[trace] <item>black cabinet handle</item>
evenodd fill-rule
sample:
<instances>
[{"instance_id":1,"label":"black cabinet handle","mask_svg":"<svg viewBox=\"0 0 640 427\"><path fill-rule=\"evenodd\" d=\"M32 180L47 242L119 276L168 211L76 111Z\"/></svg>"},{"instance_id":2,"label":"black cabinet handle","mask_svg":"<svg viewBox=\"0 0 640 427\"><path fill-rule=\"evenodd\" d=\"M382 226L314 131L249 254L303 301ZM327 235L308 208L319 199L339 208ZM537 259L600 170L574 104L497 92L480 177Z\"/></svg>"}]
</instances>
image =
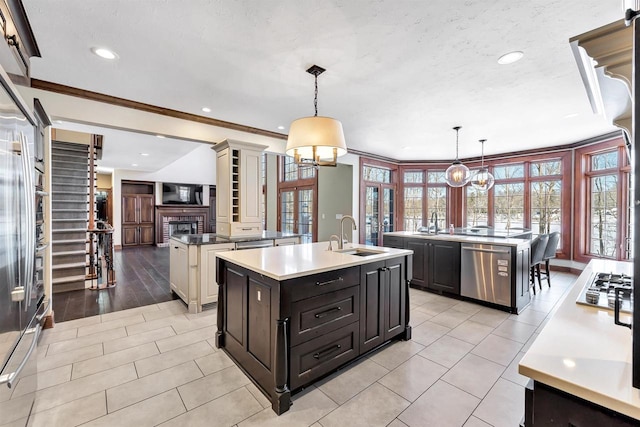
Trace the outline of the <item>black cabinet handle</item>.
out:
<instances>
[{"instance_id":1,"label":"black cabinet handle","mask_svg":"<svg viewBox=\"0 0 640 427\"><path fill-rule=\"evenodd\" d=\"M322 357L324 357L336 351L337 350L341 349L341 345L337 344L339 345L335 345L330 348L321 351L314 354L313 357L317 360L318 360Z\"/></svg>"},{"instance_id":2,"label":"black cabinet handle","mask_svg":"<svg viewBox=\"0 0 640 427\"><path fill-rule=\"evenodd\" d=\"M324 311L319 313L315 314L315 318L319 319L320 318L324 317L331 313L338 311L341 311L342 308L339 306Z\"/></svg>"},{"instance_id":3,"label":"black cabinet handle","mask_svg":"<svg viewBox=\"0 0 640 427\"><path fill-rule=\"evenodd\" d=\"M179 249L179 247L175 246L174 249Z\"/></svg>"},{"instance_id":4,"label":"black cabinet handle","mask_svg":"<svg viewBox=\"0 0 640 427\"><path fill-rule=\"evenodd\" d=\"M343 281L343 277L339 277L336 279L323 282L316 282L316 285L319 286L323 286L338 282L342 282Z\"/></svg>"}]
</instances>

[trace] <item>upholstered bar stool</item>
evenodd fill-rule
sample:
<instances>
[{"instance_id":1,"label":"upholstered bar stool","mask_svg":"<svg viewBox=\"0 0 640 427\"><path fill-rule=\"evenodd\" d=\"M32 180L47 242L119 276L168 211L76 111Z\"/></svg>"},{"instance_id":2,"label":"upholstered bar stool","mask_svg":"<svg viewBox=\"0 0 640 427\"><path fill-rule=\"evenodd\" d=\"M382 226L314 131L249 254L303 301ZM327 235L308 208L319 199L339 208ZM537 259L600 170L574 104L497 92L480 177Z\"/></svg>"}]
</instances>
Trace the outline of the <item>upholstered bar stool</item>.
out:
<instances>
[{"instance_id":1,"label":"upholstered bar stool","mask_svg":"<svg viewBox=\"0 0 640 427\"><path fill-rule=\"evenodd\" d=\"M530 274L531 278L530 283L530 287L532 287L534 295L536 295L535 281L536 275L541 289L541 284L540 265L543 261L545 251L549 238L548 234L538 235L533 241L532 239L530 255L531 253Z\"/></svg>"},{"instance_id":2,"label":"upholstered bar stool","mask_svg":"<svg viewBox=\"0 0 640 427\"><path fill-rule=\"evenodd\" d=\"M547 281L550 288L550 281L549 260L556 257L556 253L558 246L560 237L560 233L556 231L549 234L549 238L543 255L543 260L545 264L545 269L542 273ZM540 288L541 290L541 285L539 282Z\"/></svg>"}]
</instances>

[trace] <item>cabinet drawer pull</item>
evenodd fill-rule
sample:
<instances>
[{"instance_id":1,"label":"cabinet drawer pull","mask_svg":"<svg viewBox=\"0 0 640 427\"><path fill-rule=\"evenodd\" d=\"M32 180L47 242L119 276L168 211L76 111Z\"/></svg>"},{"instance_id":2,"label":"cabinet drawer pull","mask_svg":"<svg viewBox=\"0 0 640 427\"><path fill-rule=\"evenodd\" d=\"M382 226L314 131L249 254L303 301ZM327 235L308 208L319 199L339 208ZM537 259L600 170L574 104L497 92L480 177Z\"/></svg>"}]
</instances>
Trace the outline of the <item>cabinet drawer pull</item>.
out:
<instances>
[{"instance_id":1,"label":"cabinet drawer pull","mask_svg":"<svg viewBox=\"0 0 640 427\"><path fill-rule=\"evenodd\" d=\"M320 318L324 317L333 312L340 311L341 311L342 307L338 306L319 313L315 314L315 318L319 319Z\"/></svg>"},{"instance_id":2,"label":"cabinet drawer pull","mask_svg":"<svg viewBox=\"0 0 640 427\"><path fill-rule=\"evenodd\" d=\"M343 277L339 277L336 279L323 282L316 282L316 285L319 286L323 286L338 282L342 282L343 281Z\"/></svg>"},{"instance_id":3,"label":"cabinet drawer pull","mask_svg":"<svg viewBox=\"0 0 640 427\"><path fill-rule=\"evenodd\" d=\"M174 245L174 249L179 249L179 247L175 246Z\"/></svg>"},{"instance_id":4,"label":"cabinet drawer pull","mask_svg":"<svg viewBox=\"0 0 640 427\"><path fill-rule=\"evenodd\" d=\"M339 344L335 345L330 348L321 351L314 354L313 357L317 360L318 360L322 357L326 356L336 351L337 350L341 349L341 345Z\"/></svg>"},{"instance_id":5,"label":"cabinet drawer pull","mask_svg":"<svg viewBox=\"0 0 640 427\"><path fill-rule=\"evenodd\" d=\"M253 227L242 227L241 230L245 231L249 231L253 229Z\"/></svg>"}]
</instances>

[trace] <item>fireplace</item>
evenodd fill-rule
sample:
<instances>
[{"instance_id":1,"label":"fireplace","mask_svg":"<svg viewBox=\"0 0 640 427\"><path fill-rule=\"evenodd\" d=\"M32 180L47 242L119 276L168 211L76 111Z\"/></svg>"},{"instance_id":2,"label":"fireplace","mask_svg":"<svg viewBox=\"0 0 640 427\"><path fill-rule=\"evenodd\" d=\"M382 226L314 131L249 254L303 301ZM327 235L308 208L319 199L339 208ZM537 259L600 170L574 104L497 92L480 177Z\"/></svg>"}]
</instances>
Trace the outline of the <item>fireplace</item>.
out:
<instances>
[{"instance_id":1,"label":"fireplace","mask_svg":"<svg viewBox=\"0 0 640 427\"><path fill-rule=\"evenodd\" d=\"M165 247L169 245L169 239L172 234L199 234L208 232L209 216L209 207L205 206L183 206L177 207L172 205L168 206L160 205L156 207L156 245L160 247Z\"/></svg>"},{"instance_id":2,"label":"fireplace","mask_svg":"<svg viewBox=\"0 0 640 427\"><path fill-rule=\"evenodd\" d=\"M187 234L197 234L198 230L198 221L170 221L169 224L168 231L169 236Z\"/></svg>"}]
</instances>

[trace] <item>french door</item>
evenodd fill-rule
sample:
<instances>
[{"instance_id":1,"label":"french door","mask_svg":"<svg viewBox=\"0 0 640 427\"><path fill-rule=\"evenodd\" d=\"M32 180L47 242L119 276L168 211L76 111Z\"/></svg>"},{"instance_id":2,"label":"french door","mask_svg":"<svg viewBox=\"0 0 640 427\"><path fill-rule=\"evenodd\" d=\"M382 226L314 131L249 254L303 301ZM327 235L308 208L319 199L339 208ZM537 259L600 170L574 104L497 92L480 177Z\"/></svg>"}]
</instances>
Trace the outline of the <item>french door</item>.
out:
<instances>
[{"instance_id":1,"label":"french door","mask_svg":"<svg viewBox=\"0 0 640 427\"><path fill-rule=\"evenodd\" d=\"M364 231L364 244L369 245L382 246L383 243L382 236L384 232L390 232L395 230L395 186L392 184L373 184L367 183L365 189L364 214L365 212Z\"/></svg>"},{"instance_id":2,"label":"french door","mask_svg":"<svg viewBox=\"0 0 640 427\"><path fill-rule=\"evenodd\" d=\"M279 213L280 218L279 223L279 231L284 232L301 234L301 243L310 243L317 240L317 225L314 220L315 210L315 195L313 186L303 187L283 188L279 190L279 202L280 206Z\"/></svg>"}]
</instances>

